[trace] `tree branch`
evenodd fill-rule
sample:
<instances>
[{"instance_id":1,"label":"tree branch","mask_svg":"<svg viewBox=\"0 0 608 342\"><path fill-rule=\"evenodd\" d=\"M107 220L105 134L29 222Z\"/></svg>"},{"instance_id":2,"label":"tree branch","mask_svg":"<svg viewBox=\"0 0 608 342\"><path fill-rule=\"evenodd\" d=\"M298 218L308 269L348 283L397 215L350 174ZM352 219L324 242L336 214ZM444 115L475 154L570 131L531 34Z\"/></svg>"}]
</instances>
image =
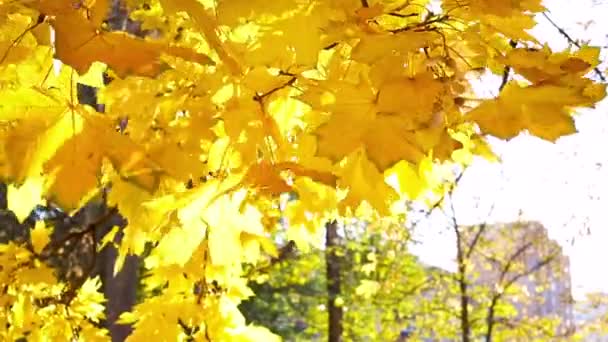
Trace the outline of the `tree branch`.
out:
<instances>
[{"instance_id":1,"label":"tree branch","mask_svg":"<svg viewBox=\"0 0 608 342\"><path fill-rule=\"evenodd\" d=\"M514 276L506 282L500 291L495 292L492 297L490 306L488 307L487 322L485 341L489 342L492 340L493 328L496 322L495 315L495 308L501 298L508 289L519 280L539 270L553 261L557 255L557 250L551 254L525 271ZM533 246L531 242L520 247L511 257L501 272L500 283L502 283L515 259L531 246Z\"/></svg>"},{"instance_id":2,"label":"tree branch","mask_svg":"<svg viewBox=\"0 0 608 342\"><path fill-rule=\"evenodd\" d=\"M477 231L474 237L470 243L467 250L466 254L466 258L470 258L481 236L485 230L487 226L487 222L485 222L479 226Z\"/></svg>"},{"instance_id":3,"label":"tree branch","mask_svg":"<svg viewBox=\"0 0 608 342\"><path fill-rule=\"evenodd\" d=\"M505 65L503 72L502 79L501 83L498 90L501 91L508 82L512 67L509 65ZM511 40L510 40L509 44L512 48L516 48L517 44L517 41Z\"/></svg>"}]
</instances>

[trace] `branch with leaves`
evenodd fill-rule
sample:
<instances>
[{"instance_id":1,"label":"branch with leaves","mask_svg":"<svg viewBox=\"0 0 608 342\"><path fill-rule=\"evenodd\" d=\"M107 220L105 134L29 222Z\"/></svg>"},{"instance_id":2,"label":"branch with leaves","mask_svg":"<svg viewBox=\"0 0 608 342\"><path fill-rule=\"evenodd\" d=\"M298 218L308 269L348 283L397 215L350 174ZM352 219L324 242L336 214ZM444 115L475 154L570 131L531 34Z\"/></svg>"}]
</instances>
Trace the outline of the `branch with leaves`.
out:
<instances>
[{"instance_id":1,"label":"branch with leaves","mask_svg":"<svg viewBox=\"0 0 608 342\"><path fill-rule=\"evenodd\" d=\"M544 11L546 12L542 12L542 16L556 29L557 29L560 34L571 44L580 49L581 48L581 44L570 36L566 31L566 30L561 27L549 16L548 11ZM606 78L601 70L596 66L593 70L596 75L602 82L606 82Z\"/></svg>"}]
</instances>

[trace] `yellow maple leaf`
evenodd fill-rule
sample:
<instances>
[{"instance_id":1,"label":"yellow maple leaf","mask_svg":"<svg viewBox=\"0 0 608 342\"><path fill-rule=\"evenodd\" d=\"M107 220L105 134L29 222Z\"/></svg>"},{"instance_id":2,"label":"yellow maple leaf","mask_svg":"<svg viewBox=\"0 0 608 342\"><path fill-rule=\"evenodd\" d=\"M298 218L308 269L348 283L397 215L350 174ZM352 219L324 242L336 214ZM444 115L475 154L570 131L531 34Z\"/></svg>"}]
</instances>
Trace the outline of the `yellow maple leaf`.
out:
<instances>
[{"instance_id":1,"label":"yellow maple leaf","mask_svg":"<svg viewBox=\"0 0 608 342\"><path fill-rule=\"evenodd\" d=\"M109 122L83 108L83 111L79 117L84 119L83 126L80 132L64 143L48 161L44 166L46 173L53 174L54 179L49 189L54 199L62 206L67 209L77 208L97 186L100 181L100 174L103 158L108 158L120 176L147 191L153 192L159 183L162 172L159 166L148 157L143 149L135 144L127 137L115 132Z\"/></svg>"},{"instance_id":2,"label":"yellow maple leaf","mask_svg":"<svg viewBox=\"0 0 608 342\"><path fill-rule=\"evenodd\" d=\"M289 223L287 233L288 239L294 241L299 250L305 252L309 250L311 245L316 241L317 235L322 232L322 228L327 218L335 215L338 203L338 195L334 185L329 186L316 182L310 178L306 177L297 177L294 183L294 190L298 197L298 201L291 201L286 204L284 214Z\"/></svg>"},{"instance_id":3,"label":"yellow maple leaf","mask_svg":"<svg viewBox=\"0 0 608 342\"><path fill-rule=\"evenodd\" d=\"M161 259L162 265L176 264L182 266L188 262L192 256L195 250L199 245L205 236L206 228L199 225L191 225L189 226L175 227L165 234L154 251L154 255L158 255Z\"/></svg>"},{"instance_id":4,"label":"yellow maple leaf","mask_svg":"<svg viewBox=\"0 0 608 342\"><path fill-rule=\"evenodd\" d=\"M256 208L244 202L247 191L241 190L231 195L226 194L221 196L207 207L202 216L205 221L209 224L209 249L211 260L214 265L229 266L233 266L240 262L242 257L241 233L245 232L256 235L263 235L265 230L261 222L262 215Z\"/></svg>"},{"instance_id":5,"label":"yellow maple leaf","mask_svg":"<svg viewBox=\"0 0 608 342\"><path fill-rule=\"evenodd\" d=\"M112 68L115 73L121 77L132 74L154 77L162 71L162 62L161 57L163 53L179 57L202 64L209 64L213 62L208 56L188 48L169 45L163 42L147 40L135 37L123 32L107 32L101 31L77 12L70 12L57 16L53 23L56 33L55 47L57 56L63 62L70 65L80 74L84 74L95 61L103 62ZM75 26L79 30L74 30Z\"/></svg>"},{"instance_id":6,"label":"yellow maple leaf","mask_svg":"<svg viewBox=\"0 0 608 342\"><path fill-rule=\"evenodd\" d=\"M254 164L249 168L245 176L244 181L254 189L258 189L261 193L275 196L285 192L289 192L291 188L280 174L281 169L270 163L262 160L260 163Z\"/></svg>"},{"instance_id":7,"label":"yellow maple leaf","mask_svg":"<svg viewBox=\"0 0 608 342\"><path fill-rule=\"evenodd\" d=\"M42 251L50 241L50 237L52 229L46 227L44 221L37 221L34 228L30 231L30 237L34 252L40 254Z\"/></svg>"},{"instance_id":8,"label":"yellow maple leaf","mask_svg":"<svg viewBox=\"0 0 608 342\"><path fill-rule=\"evenodd\" d=\"M69 96L70 92L69 88L59 78L55 84L49 84L49 88L34 87L30 88L19 88L15 90L8 90L0 92L0 121L14 122L6 136L5 146L11 178L21 183L26 177L40 175L43 170L43 165L69 137L71 133L77 133L80 127L78 120L73 115L73 111L66 102L64 96ZM60 88L49 89L57 84Z\"/></svg>"},{"instance_id":9,"label":"yellow maple leaf","mask_svg":"<svg viewBox=\"0 0 608 342\"><path fill-rule=\"evenodd\" d=\"M509 139L517 135L523 130L527 129L530 133L547 140L554 141L562 136L575 133L576 129L573 119L569 114L568 108L586 104L591 101L575 88L546 85L522 87L511 81L503 90L498 98L486 101L467 114L474 121L478 123L483 132L491 134L504 139Z\"/></svg>"},{"instance_id":10,"label":"yellow maple leaf","mask_svg":"<svg viewBox=\"0 0 608 342\"><path fill-rule=\"evenodd\" d=\"M253 18L257 18L262 15L267 16L273 19L279 18L284 13L289 11L298 6L298 2L293 0L282 1L278 2L270 2L262 0L254 0L250 1L244 0L220 0L217 5L218 19L220 22L226 25L236 25Z\"/></svg>"},{"instance_id":11,"label":"yellow maple leaf","mask_svg":"<svg viewBox=\"0 0 608 342\"><path fill-rule=\"evenodd\" d=\"M195 0L182 0L178 1L160 0L164 10L171 14L178 12L185 12L193 20L195 25L201 30L211 48L213 48L221 60L228 68L233 75L241 75L243 71L240 63L235 57L234 53L227 44L222 41L218 33L218 23L215 17L209 14L203 4Z\"/></svg>"},{"instance_id":12,"label":"yellow maple leaf","mask_svg":"<svg viewBox=\"0 0 608 342\"><path fill-rule=\"evenodd\" d=\"M386 170L385 173L386 182L392 186L395 190L411 199L416 199L424 190L428 188L423 172L419 172L413 165L405 161L400 161L392 167ZM420 163L421 168L429 163Z\"/></svg>"},{"instance_id":13,"label":"yellow maple leaf","mask_svg":"<svg viewBox=\"0 0 608 342\"><path fill-rule=\"evenodd\" d=\"M37 205L43 205L44 203L42 196L44 189L45 178L41 176L37 177L31 177L18 187L13 184L8 185L7 193L8 209L12 211L16 216L19 222L23 222Z\"/></svg>"},{"instance_id":14,"label":"yellow maple leaf","mask_svg":"<svg viewBox=\"0 0 608 342\"><path fill-rule=\"evenodd\" d=\"M360 41L353 50L352 55L353 60L365 63L373 63L384 57L388 56L397 52L404 54L415 51L427 46L432 42L436 41L439 37L430 32L425 32L405 31L398 34L387 35L385 34L367 34L363 35Z\"/></svg>"},{"instance_id":15,"label":"yellow maple leaf","mask_svg":"<svg viewBox=\"0 0 608 342\"><path fill-rule=\"evenodd\" d=\"M384 82L378 92L377 105L378 111L388 113L405 113L412 117L412 127L416 127L424 123L428 123L431 119L433 115L433 108L443 90L443 85L440 81L435 79L431 73L422 73L413 78L395 78Z\"/></svg>"},{"instance_id":16,"label":"yellow maple leaf","mask_svg":"<svg viewBox=\"0 0 608 342\"><path fill-rule=\"evenodd\" d=\"M31 19L27 16L14 16L8 25L3 25L3 31L0 35L0 60L5 63L11 63L20 64L27 60L30 55L37 50L35 36L33 37L27 34L28 30L31 26ZM20 44L15 44L18 38ZM6 16L8 14L0 14L0 15ZM0 8L0 13L3 11Z\"/></svg>"},{"instance_id":17,"label":"yellow maple leaf","mask_svg":"<svg viewBox=\"0 0 608 342\"><path fill-rule=\"evenodd\" d=\"M355 292L358 295L368 299L372 297L374 295L379 291L381 286L380 285L377 281L369 280L362 280L360 284L356 287Z\"/></svg>"},{"instance_id":18,"label":"yellow maple leaf","mask_svg":"<svg viewBox=\"0 0 608 342\"><path fill-rule=\"evenodd\" d=\"M314 131L318 138L317 150L318 156L330 158L337 162L359 147L365 147L369 159L375 163L379 170L383 171L401 159L417 164L431 149L437 150L435 155L445 160L458 145L446 132L444 125L443 98L448 94L445 86L430 73L421 73L414 77L384 76L376 75L378 80L383 80L376 95L369 87L369 83L361 79L358 83L327 81L320 82L299 98L316 109L330 113L329 119Z\"/></svg>"},{"instance_id":19,"label":"yellow maple leaf","mask_svg":"<svg viewBox=\"0 0 608 342\"><path fill-rule=\"evenodd\" d=\"M368 160L364 151L359 149L349 155L343 168L336 172L339 174L338 186L348 190L347 197L340 203L344 207L349 207L356 210L363 201L367 202L381 214L385 215L389 214L389 203L396 195L395 191L385 183L384 178L375 165Z\"/></svg>"},{"instance_id":20,"label":"yellow maple leaf","mask_svg":"<svg viewBox=\"0 0 608 342\"><path fill-rule=\"evenodd\" d=\"M490 36L496 33L500 33L510 38L520 40L537 42L535 38L526 31L535 26L534 14L545 10L540 0L510 1L474 0L469 2L466 6L462 6L462 3L456 0L444 0L442 4L443 9L449 12L451 17L458 17L470 22L475 21L481 22L482 26L482 34Z\"/></svg>"},{"instance_id":21,"label":"yellow maple leaf","mask_svg":"<svg viewBox=\"0 0 608 342\"><path fill-rule=\"evenodd\" d=\"M520 48L510 50L502 61L506 64L511 66L515 71L534 83L560 83L561 79L568 75L574 75L581 77L591 70L599 63L599 49L591 47L584 47L574 53L567 50L559 53L553 53L547 45L541 49L535 50Z\"/></svg>"},{"instance_id":22,"label":"yellow maple leaf","mask_svg":"<svg viewBox=\"0 0 608 342\"><path fill-rule=\"evenodd\" d=\"M357 112L337 111L333 113L330 120L315 131L318 136L318 154L323 157L328 157L337 162L359 147L365 147L370 160L374 161L379 169L383 170L400 160L406 160L417 163L425 154L416 143L416 138L411 128L412 122L410 118L399 115L376 113L374 107L361 107ZM348 121L348 125L343 124Z\"/></svg>"},{"instance_id":23,"label":"yellow maple leaf","mask_svg":"<svg viewBox=\"0 0 608 342\"><path fill-rule=\"evenodd\" d=\"M319 51L322 47L320 38L322 34L321 28L322 22L322 13L314 13L314 10L303 9L303 11L308 11L313 12L306 16L298 15L281 20L269 25L263 30L264 34L257 40L256 48L243 53L243 60L251 65L268 65L279 68L286 69L294 65L313 65L316 63ZM308 27L304 32L301 27Z\"/></svg>"},{"instance_id":24,"label":"yellow maple leaf","mask_svg":"<svg viewBox=\"0 0 608 342\"><path fill-rule=\"evenodd\" d=\"M108 196L108 204L118 208L122 216L127 219L128 224L122 231L124 235L119 248L119 254L115 269L116 273L121 267L127 254L142 254L147 242L153 239L158 240L160 232L158 228L168 223L169 218L169 213L173 212L181 202L176 200L175 196L169 195L155 198L152 193L137 185L124 179L115 173L110 173L108 178L112 185L112 190Z\"/></svg>"}]
</instances>

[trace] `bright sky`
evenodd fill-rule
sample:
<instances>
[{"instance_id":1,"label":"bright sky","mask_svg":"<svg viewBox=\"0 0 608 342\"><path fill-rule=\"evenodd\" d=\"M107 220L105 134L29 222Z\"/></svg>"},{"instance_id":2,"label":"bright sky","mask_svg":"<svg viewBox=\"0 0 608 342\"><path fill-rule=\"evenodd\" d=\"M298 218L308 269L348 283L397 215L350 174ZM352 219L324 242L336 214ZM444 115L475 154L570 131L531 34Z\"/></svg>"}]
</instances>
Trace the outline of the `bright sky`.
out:
<instances>
[{"instance_id":1,"label":"bright sky","mask_svg":"<svg viewBox=\"0 0 608 342\"><path fill-rule=\"evenodd\" d=\"M578 133L561 139L555 144L527 136L520 136L507 143L496 141L495 149L502 158L503 163L495 166L481 161L467 171L455 200L457 217L462 224L474 224L481 220L506 222L518 220L520 210L524 219L541 221L548 229L550 236L560 242L570 257L573 294L577 299L582 298L585 293L595 291L608 291L608 273L603 265L608 258L608 101L604 100L596 109L581 111L576 121ZM591 45L604 46L608 45L608 0L544 0L551 18L569 33L572 38L589 40ZM429 264L450 268L455 254L453 234L438 225L429 225L418 229L421 245L413 248ZM555 50L561 50L567 47L567 41L544 17L538 16L539 25L532 32L542 42L547 42ZM493 215L486 220L491 203L495 203ZM497 87L485 89L496 95ZM604 52L602 61L607 57ZM583 26L589 22L587 29Z\"/></svg>"}]
</instances>

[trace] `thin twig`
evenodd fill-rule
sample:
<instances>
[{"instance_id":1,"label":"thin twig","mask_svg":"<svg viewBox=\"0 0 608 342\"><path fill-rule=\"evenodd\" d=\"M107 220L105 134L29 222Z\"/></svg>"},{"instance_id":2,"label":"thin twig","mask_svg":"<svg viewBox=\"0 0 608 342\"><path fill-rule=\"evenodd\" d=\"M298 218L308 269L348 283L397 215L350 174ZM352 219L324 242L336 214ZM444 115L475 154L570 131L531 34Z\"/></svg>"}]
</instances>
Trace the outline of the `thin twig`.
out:
<instances>
[{"instance_id":1,"label":"thin twig","mask_svg":"<svg viewBox=\"0 0 608 342\"><path fill-rule=\"evenodd\" d=\"M505 65L503 72L502 79L501 83L498 90L501 91L508 82L511 70L512 69L510 65ZM512 48L516 48L517 44L517 41L511 40L510 40L509 44Z\"/></svg>"},{"instance_id":2,"label":"thin twig","mask_svg":"<svg viewBox=\"0 0 608 342\"><path fill-rule=\"evenodd\" d=\"M51 242L46 246L39 256L42 259L46 259L56 254L58 248L62 246L67 242L75 239L79 239L84 236L93 232L100 226L108 220L114 215L118 213L118 209L115 207L111 207L108 211L97 218L92 222L88 223L84 229L67 233L66 235L59 239Z\"/></svg>"}]
</instances>

